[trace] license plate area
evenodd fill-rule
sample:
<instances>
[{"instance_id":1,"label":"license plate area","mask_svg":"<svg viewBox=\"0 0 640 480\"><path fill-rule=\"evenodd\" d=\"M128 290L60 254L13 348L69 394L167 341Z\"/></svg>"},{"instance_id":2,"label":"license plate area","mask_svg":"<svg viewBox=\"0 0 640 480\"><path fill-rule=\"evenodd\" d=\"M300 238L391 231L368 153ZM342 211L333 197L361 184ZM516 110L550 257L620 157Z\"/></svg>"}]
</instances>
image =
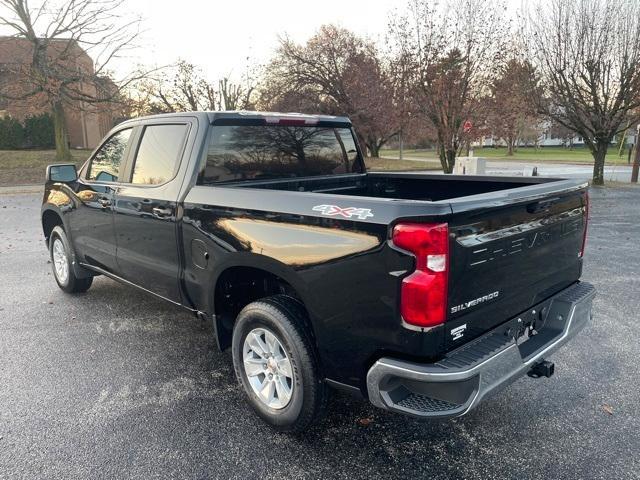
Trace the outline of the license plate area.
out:
<instances>
[{"instance_id":1,"label":"license plate area","mask_svg":"<svg viewBox=\"0 0 640 480\"><path fill-rule=\"evenodd\" d=\"M536 336L538 332L544 328L552 299L548 299L533 306L519 315L508 320L496 328L497 331L514 340L519 346L524 344ZM471 322L461 319L456 321L450 321L445 324L445 330L446 340L449 345L463 345L473 339L482 336L485 332Z\"/></svg>"}]
</instances>

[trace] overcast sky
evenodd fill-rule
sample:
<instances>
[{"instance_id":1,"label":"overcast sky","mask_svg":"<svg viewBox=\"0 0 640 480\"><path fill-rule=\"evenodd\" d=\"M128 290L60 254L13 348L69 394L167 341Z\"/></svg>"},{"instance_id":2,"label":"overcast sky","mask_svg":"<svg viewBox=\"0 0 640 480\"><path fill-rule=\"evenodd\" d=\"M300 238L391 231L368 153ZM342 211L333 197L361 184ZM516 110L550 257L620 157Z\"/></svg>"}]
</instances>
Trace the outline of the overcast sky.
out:
<instances>
[{"instance_id":1,"label":"overcast sky","mask_svg":"<svg viewBox=\"0 0 640 480\"><path fill-rule=\"evenodd\" d=\"M298 42L305 42L322 24L333 23L347 28L378 43L383 41L390 13L405 8L406 0L320 0L311 2L302 0L187 0L174 1L161 0L128 0L122 5L133 15L142 15L144 32L142 46L134 57L111 65L120 73L130 72L132 63L142 63L148 65L165 65L174 63L179 57L200 66L211 81L227 75L238 78L247 66L247 56L251 64L264 64L278 45L278 36L286 34ZM513 13L522 0L504 0ZM29 4L34 7L40 2L32 0ZM6 34L10 32L0 30L0 34Z\"/></svg>"},{"instance_id":2,"label":"overcast sky","mask_svg":"<svg viewBox=\"0 0 640 480\"><path fill-rule=\"evenodd\" d=\"M171 2L160 0L127 0L127 7L143 15L148 50L145 49L143 60L148 63L168 64L181 58L201 66L212 79L229 73L240 75L249 56L251 63L264 63L277 46L278 35L286 33L298 41L305 41L324 23L335 23L376 40L380 39L386 30L388 12L404 5L404 1L380 0L355 1L351 0L324 0L311 2L302 0L226 0L222 1L186 0Z\"/></svg>"}]
</instances>

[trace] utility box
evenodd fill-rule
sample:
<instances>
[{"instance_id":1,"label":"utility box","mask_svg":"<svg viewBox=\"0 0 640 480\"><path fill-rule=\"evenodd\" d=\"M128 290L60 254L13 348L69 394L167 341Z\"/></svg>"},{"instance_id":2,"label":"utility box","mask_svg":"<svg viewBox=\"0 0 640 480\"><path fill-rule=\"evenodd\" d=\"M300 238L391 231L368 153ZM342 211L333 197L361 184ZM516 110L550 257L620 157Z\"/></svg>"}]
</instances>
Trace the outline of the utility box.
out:
<instances>
[{"instance_id":1,"label":"utility box","mask_svg":"<svg viewBox=\"0 0 640 480\"><path fill-rule=\"evenodd\" d=\"M486 175L486 159L477 157L457 157L454 168L454 174L463 175Z\"/></svg>"}]
</instances>

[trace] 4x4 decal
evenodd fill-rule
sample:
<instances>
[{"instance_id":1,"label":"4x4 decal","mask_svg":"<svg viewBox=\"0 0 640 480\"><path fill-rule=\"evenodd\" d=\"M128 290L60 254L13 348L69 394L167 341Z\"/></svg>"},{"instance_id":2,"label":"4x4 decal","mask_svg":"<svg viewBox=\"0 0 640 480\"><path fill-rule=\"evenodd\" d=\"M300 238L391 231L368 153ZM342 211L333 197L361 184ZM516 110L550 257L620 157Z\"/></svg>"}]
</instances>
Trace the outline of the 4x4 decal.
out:
<instances>
[{"instance_id":1,"label":"4x4 decal","mask_svg":"<svg viewBox=\"0 0 640 480\"><path fill-rule=\"evenodd\" d=\"M312 208L313 211L318 211L327 216L341 216L345 218L349 218L356 217L361 220L365 220L366 219L374 216L370 209L351 207L342 208L334 205L319 205Z\"/></svg>"}]
</instances>

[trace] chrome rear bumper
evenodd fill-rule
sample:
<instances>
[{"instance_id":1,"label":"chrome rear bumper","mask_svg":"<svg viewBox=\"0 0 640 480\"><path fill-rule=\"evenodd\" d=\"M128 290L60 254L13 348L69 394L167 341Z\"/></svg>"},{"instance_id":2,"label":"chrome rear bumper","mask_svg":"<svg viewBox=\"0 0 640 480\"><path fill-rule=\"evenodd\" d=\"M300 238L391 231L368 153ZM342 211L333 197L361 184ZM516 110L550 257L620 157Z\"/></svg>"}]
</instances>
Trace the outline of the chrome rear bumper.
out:
<instances>
[{"instance_id":1,"label":"chrome rear bumper","mask_svg":"<svg viewBox=\"0 0 640 480\"><path fill-rule=\"evenodd\" d=\"M390 358L380 358L370 369L367 375L367 388L370 401L377 407L419 417L428 418L453 417L463 415L479 404L488 394L498 391L529 371L533 365L552 353L582 330L590 318L592 302L596 292L594 287L587 283L577 283L555 295L550 302L543 329L525 342L518 345L512 336L507 335L504 326L499 327L459 348L440 361L432 364L421 364Z\"/></svg>"}]
</instances>

